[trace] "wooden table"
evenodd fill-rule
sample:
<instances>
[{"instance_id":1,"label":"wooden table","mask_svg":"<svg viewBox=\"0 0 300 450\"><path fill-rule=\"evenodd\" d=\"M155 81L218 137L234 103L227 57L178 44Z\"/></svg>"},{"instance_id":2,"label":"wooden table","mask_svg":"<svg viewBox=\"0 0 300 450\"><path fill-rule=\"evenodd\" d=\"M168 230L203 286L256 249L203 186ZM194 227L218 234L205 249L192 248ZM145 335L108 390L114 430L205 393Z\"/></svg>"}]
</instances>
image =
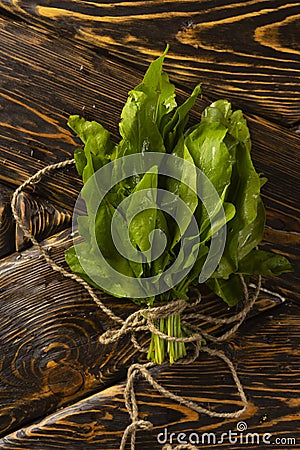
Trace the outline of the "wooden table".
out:
<instances>
[{"instance_id":1,"label":"wooden table","mask_svg":"<svg viewBox=\"0 0 300 450\"><path fill-rule=\"evenodd\" d=\"M148 63L163 51L167 42L171 45L164 65L183 100L201 80L204 97L198 104L191 121L196 121L204 105L220 97L229 99L235 107L241 107L247 116L253 140L253 158L257 169L270 179L262 191L268 215L263 247L288 256L295 265L295 272L275 279L264 279L264 287L285 298L263 292L252 314L232 339L220 347L234 362L250 404L241 419L223 420L200 415L184 406L165 399L142 380L137 383L138 400L142 418L151 420L155 428L137 433L137 449L161 449L164 433L168 432L166 441L178 445L178 433L214 434L219 441L214 448L242 449L247 446L244 442L220 441L222 433L236 432L238 420L246 422L249 433L271 433L270 445L255 442L250 448L300 449L299 421L299 273L296 266L299 253L299 111L299 25L300 3L279 0L242 2L171 0L114 2L1 0L0 5L0 252L0 336L0 449L118 449L124 428L130 423L123 398L127 367L141 359L126 338L111 346L99 345L98 336L111 324L78 284L53 272L36 248L26 245L19 233L16 248L15 229L9 204L13 190L39 169L72 156L78 142L66 125L69 114L78 114L100 121L116 139L118 119L128 91L139 82ZM239 408L240 402L230 375L222 362L202 353L198 361L188 366L165 366L154 370L155 378L167 388L219 411ZM40 233L43 244L58 262L63 265L63 252L71 243L70 216L82 183L72 167L45 178L28 190L29 198L38 200L52 211L55 207L65 219L55 228L49 226ZM135 309L133 304L107 297L105 301L124 317ZM229 313L219 300L204 301L204 310L222 315ZM205 440L198 448L207 448Z\"/></svg>"}]
</instances>

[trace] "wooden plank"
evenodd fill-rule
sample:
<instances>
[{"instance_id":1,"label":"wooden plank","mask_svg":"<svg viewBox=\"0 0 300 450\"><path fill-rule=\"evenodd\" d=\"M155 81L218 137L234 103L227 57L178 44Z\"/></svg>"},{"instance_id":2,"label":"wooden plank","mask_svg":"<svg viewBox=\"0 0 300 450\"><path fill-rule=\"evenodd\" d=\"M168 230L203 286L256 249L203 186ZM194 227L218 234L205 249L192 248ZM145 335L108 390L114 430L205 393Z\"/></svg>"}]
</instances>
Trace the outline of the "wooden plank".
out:
<instances>
[{"instance_id":1,"label":"wooden plank","mask_svg":"<svg viewBox=\"0 0 300 450\"><path fill-rule=\"evenodd\" d=\"M71 38L75 38L85 45L109 54L131 66L144 70L149 61L160 54L168 41L171 46L166 65L174 80L189 87L201 81L205 92L213 99L225 96L252 113L262 115L284 125L297 123L300 117L299 86L299 48L297 27L299 23L299 2L285 2L281 0L240 1L236 0L228 5L228 1L220 0L217 4L208 0L197 2L189 0L181 1L168 0L144 2L137 1L121 2L80 2L76 0L67 0L60 2L53 0L48 1L1 0L0 5L7 10L35 24L40 24L42 28L60 30Z\"/></svg>"},{"instance_id":2,"label":"wooden plank","mask_svg":"<svg viewBox=\"0 0 300 450\"><path fill-rule=\"evenodd\" d=\"M42 199L39 197L22 191L17 197L16 208L23 224L38 241L41 241L51 236L64 229L71 227L72 223L72 213L62 208L56 207L47 200ZM31 241L25 235L19 224L16 224L16 250L19 252L31 246Z\"/></svg>"},{"instance_id":3,"label":"wooden plank","mask_svg":"<svg viewBox=\"0 0 300 450\"><path fill-rule=\"evenodd\" d=\"M0 183L0 258L14 251L15 251L15 227L12 218L12 213L10 205L10 201L11 197L13 191Z\"/></svg>"},{"instance_id":4,"label":"wooden plank","mask_svg":"<svg viewBox=\"0 0 300 450\"><path fill-rule=\"evenodd\" d=\"M80 398L100 385L111 382L123 376L129 359L135 355L129 340L124 339L118 344L104 347L100 345L97 338L101 332L112 324L77 283L67 280L52 270L36 248L31 248L21 253L2 259L0 263L1 309L0 365L1 369L0 384L0 428L2 432L14 428L76 399ZM63 250L71 244L70 229L43 243L56 260L63 262ZM117 312L123 315L135 310L135 306L129 302L123 306L117 299L109 299L109 304L115 308ZM122 352L117 351L122 347Z\"/></svg>"},{"instance_id":5,"label":"wooden plank","mask_svg":"<svg viewBox=\"0 0 300 450\"><path fill-rule=\"evenodd\" d=\"M14 254L0 261L0 314L1 318L0 337L0 405L0 432L7 433L21 426L87 395L96 389L100 389L124 377L127 367L139 356L127 336L118 343L107 346L100 345L97 338L102 332L113 325L94 303L85 290L75 282L61 276L52 270L36 248L30 248L19 254ZM51 252L51 256L60 264L64 264L63 251L72 243L69 229L42 243ZM221 300L208 295L199 307L203 313L225 317L234 313ZM137 308L131 301L109 297L99 292L100 297L115 313L125 317ZM253 312L255 316L277 305L280 300L263 292ZM209 325L208 329L218 331L218 327ZM142 344L148 336L140 338Z\"/></svg>"},{"instance_id":6,"label":"wooden plank","mask_svg":"<svg viewBox=\"0 0 300 450\"><path fill-rule=\"evenodd\" d=\"M161 449L164 442L178 444L178 439L200 439L199 447L207 448L213 445L213 435L209 443L207 433L215 433L216 448L242 449L251 444L251 448L261 450L266 444L261 440L264 433L270 433L265 437L272 444L268 447L276 449L299 448L300 433L297 424L299 409L299 380L300 372L299 361L294 357L298 354L299 342L299 308L287 304L278 308L275 321L272 313L248 322L240 330L232 342L224 344L223 349L234 362L245 390L249 403L248 410L238 419L225 419L211 418L197 413L184 406L164 398L143 380L138 381L136 387L141 418L151 421L154 426L152 430L137 432L136 450ZM119 448L122 432L130 422L123 401L124 383L120 383L53 414L34 424L2 438L0 442L1 448L15 450L23 449L40 450L71 448L78 449L88 448L102 450ZM240 405L228 370L220 360L201 354L198 361L184 368L179 365L155 369L153 375L158 382L168 389L219 412L237 409ZM238 421L244 421L248 430L238 434L239 440L235 442L228 439L229 430L236 434ZM259 434L252 441L245 442L247 432ZM156 439L161 432L160 442ZM186 436L178 435L185 432Z\"/></svg>"},{"instance_id":7,"label":"wooden plank","mask_svg":"<svg viewBox=\"0 0 300 450\"><path fill-rule=\"evenodd\" d=\"M252 141L252 157L258 171L260 171L268 178L268 182L263 189L267 202L279 205L282 204L282 209L288 211L295 217L299 217L299 199L300 189L297 172L299 174L300 162L299 154L300 148L300 139L295 133L284 129L282 127L256 116L250 116L248 118Z\"/></svg>"}]
</instances>

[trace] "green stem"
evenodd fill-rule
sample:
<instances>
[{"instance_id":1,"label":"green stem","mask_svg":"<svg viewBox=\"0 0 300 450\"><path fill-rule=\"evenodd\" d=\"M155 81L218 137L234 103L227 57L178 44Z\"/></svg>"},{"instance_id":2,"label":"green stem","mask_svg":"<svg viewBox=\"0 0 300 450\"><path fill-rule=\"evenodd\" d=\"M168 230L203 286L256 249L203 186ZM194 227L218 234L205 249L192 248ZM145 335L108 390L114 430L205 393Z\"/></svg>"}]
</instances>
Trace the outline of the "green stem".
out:
<instances>
[{"instance_id":1,"label":"green stem","mask_svg":"<svg viewBox=\"0 0 300 450\"><path fill-rule=\"evenodd\" d=\"M158 364L162 364L168 355L169 362L172 364L177 360L185 356L186 352L185 344L181 342L171 341L167 341L161 338L154 333L152 333L151 340L148 353L147 358L153 361ZM185 335L182 329L181 325L180 314L175 315L165 318L161 318L156 325L160 331L170 336L179 338Z\"/></svg>"}]
</instances>

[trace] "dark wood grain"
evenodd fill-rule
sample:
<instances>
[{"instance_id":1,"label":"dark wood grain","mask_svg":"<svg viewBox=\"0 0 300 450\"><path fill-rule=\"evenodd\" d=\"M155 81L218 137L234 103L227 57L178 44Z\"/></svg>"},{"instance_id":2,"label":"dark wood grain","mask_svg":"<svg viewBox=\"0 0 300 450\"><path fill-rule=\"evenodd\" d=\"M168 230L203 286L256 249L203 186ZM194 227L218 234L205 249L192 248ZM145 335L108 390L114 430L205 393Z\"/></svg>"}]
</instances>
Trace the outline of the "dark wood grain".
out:
<instances>
[{"instance_id":1,"label":"dark wood grain","mask_svg":"<svg viewBox=\"0 0 300 450\"><path fill-rule=\"evenodd\" d=\"M55 234L60 231L70 227L72 220L72 213L62 208L55 206L50 202L32 194L29 194L23 191L17 196L16 209L18 214L23 224L38 241L40 241ZM20 226L16 223L16 250L19 252L31 245L30 239L25 236L23 231Z\"/></svg>"},{"instance_id":2,"label":"dark wood grain","mask_svg":"<svg viewBox=\"0 0 300 450\"><path fill-rule=\"evenodd\" d=\"M97 386L123 376L129 361L135 355L129 340L123 340L117 345L104 347L100 345L97 338L104 329L113 325L77 283L65 279L52 270L44 260L37 249L32 248L20 253L16 253L9 257L1 260L0 278L1 294L0 365L1 369L0 382L0 427L2 432L16 427L77 398L92 390ZM63 249L71 244L70 230L44 243L49 252L62 263L63 257ZM127 302L123 309L126 314L135 309L134 305ZM109 304L117 308L120 313L120 302L110 298Z\"/></svg>"},{"instance_id":3,"label":"dark wood grain","mask_svg":"<svg viewBox=\"0 0 300 450\"><path fill-rule=\"evenodd\" d=\"M300 304L300 273L299 269L300 247L300 237L299 232L289 232L284 229L274 228L268 224L265 230L263 244L262 242L261 249L269 250L282 255L288 257L293 265L294 271L291 273L285 274L279 277L269 277L264 280L264 286L269 289L278 291L284 296L295 301L298 304ZM282 213L276 215L276 212L269 210L267 217L267 224L273 222L276 227L285 226L288 228L290 224L289 218L285 217Z\"/></svg>"},{"instance_id":4,"label":"dark wood grain","mask_svg":"<svg viewBox=\"0 0 300 450\"><path fill-rule=\"evenodd\" d=\"M98 336L108 328L114 326L77 283L61 276L52 270L35 247L2 259L0 263L0 279L1 293L0 314L1 318L0 337L1 346L0 351L0 432L7 433L25 423L31 422L38 417L81 398L96 389L100 389L124 377L127 367L139 356L127 336L118 343L107 346L99 345ZM63 251L72 243L69 229L47 240L43 244L58 263L64 266ZM208 296L199 307L201 312L220 317L227 317L233 313L220 299ZM99 293L100 297L115 313L125 317L137 308L130 300L121 300ZM279 298L262 293L252 315L258 315L280 303ZM203 323L208 331L220 332L224 329ZM149 338L146 334L141 340L142 345Z\"/></svg>"},{"instance_id":5,"label":"dark wood grain","mask_svg":"<svg viewBox=\"0 0 300 450\"><path fill-rule=\"evenodd\" d=\"M10 205L11 196L13 191L9 188L1 184L0 185L0 258L14 251L15 249L15 227L12 218L12 213Z\"/></svg>"},{"instance_id":6,"label":"dark wood grain","mask_svg":"<svg viewBox=\"0 0 300 450\"><path fill-rule=\"evenodd\" d=\"M239 420L243 420L248 426L247 432L260 434L260 440L264 433L271 433L269 449L277 449L299 448L300 433L297 424L299 409L299 388L298 384L300 373L299 359L294 357L298 354L300 309L292 305L286 304L278 308L274 319L273 312L245 324L232 342L224 344L223 349L233 360L243 384L249 403L248 410L238 419L223 420L216 418L209 418L164 398L142 380L137 383L138 401L142 419L153 421L153 430L138 432L136 450L161 449L163 445L157 442L157 436L167 428L169 440L172 432L174 445L179 432L185 432L188 437L193 431L201 437L203 433L215 433L219 441L222 433L237 432L236 425ZM124 382L104 390L46 418L35 424L0 439L1 448L17 450L21 449L40 450L73 448L77 449L94 448L99 450L119 448L122 432L130 422L123 401ZM177 365L167 368L155 369L154 376L166 388L199 402L204 406L218 411L233 410L240 406L230 375L224 364L217 359L201 354L199 360L188 367L188 382L185 368ZM216 448L245 449L245 442L230 443L227 436L222 443L218 442ZM256 440L251 447L260 450L264 447L261 439L258 445ZM207 448L207 436L200 447ZM277 445L274 439L281 439Z\"/></svg>"},{"instance_id":7,"label":"dark wood grain","mask_svg":"<svg viewBox=\"0 0 300 450\"><path fill-rule=\"evenodd\" d=\"M0 4L8 11L44 28L59 29L71 38L78 39L85 45L103 52L108 52L120 61L143 70L153 57L160 54L168 41L171 46L166 66L174 79L184 85L190 86L201 81L205 92L212 98L224 95L249 111L272 119L285 125L297 123L300 118L299 83L300 66L299 61L299 13L300 3L295 1L286 3L281 0L261 1L236 1L229 3L224 0L213 2L209 0L199 2L191 1L174 1L170 0L143 2L138 1L120 2L81 2L77 0L49 1L2 0Z\"/></svg>"}]
</instances>

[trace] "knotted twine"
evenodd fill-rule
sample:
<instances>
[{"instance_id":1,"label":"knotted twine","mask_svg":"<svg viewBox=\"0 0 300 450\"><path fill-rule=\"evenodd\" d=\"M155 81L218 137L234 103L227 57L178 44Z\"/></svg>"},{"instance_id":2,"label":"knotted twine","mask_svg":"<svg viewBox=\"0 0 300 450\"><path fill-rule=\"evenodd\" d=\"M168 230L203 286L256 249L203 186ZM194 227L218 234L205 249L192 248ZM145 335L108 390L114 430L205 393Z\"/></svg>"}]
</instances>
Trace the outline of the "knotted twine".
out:
<instances>
[{"instance_id":1,"label":"knotted twine","mask_svg":"<svg viewBox=\"0 0 300 450\"><path fill-rule=\"evenodd\" d=\"M228 318L219 318L188 311L201 302L201 296L195 301L189 304L186 300L180 299L161 306L141 309L133 313L125 320L118 316L102 302L88 283L74 273L68 271L59 265L51 258L47 249L40 244L21 218L17 210L18 195L29 185L34 185L40 181L42 177L52 172L74 164L75 160L71 159L49 165L37 172L16 189L12 197L11 206L14 219L25 235L39 250L53 270L77 282L85 289L96 304L119 328L105 331L99 338L101 345L109 344L117 341L126 334L130 334L133 345L141 352L148 352L145 348L141 347L136 338L136 333L143 331L157 334L161 338L167 341L190 343L194 344L193 354L175 362L179 364L190 364L198 358L200 351L222 359L227 365L231 373L243 405L240 409L233 412L222 412L212 411L166 389L155 380L148 369L156 365L152 361L144 364L132 364L128 369L126 386L124 392L125 405L132 421L126 428L123 434L119 450L124 450L129 436L131 437L131 450L135 450L136 430L150 430L153 426L152 422L140 419L135 390L135 380L142 375L154 389L165 397L173 400L201 414L205 414L211 417L230 418L237 418L243 414L248 405L247 399L233 363L225 354L206 345L202 345L204 340L218 343L226 340L234 334L244 321L256 301L261 290L282 298L277 294L261 288L261 276L258 276L257 285L250 285L256 289L251 297L243 276L240 277L244 291L244 307L240 312ZM189 327L193 334L179 338L166 335L157 328L156 323L158 319L168 317L180 313L182 323ZM219 325L227 325L234 324L228 331L217 337L190 323L195 317L208 323ZM188 449L197 450L195 446L188 444L179 444L173 450ZM173 449L168 443L163 449L167 450Z\"/></svg>"}]
</instances>

